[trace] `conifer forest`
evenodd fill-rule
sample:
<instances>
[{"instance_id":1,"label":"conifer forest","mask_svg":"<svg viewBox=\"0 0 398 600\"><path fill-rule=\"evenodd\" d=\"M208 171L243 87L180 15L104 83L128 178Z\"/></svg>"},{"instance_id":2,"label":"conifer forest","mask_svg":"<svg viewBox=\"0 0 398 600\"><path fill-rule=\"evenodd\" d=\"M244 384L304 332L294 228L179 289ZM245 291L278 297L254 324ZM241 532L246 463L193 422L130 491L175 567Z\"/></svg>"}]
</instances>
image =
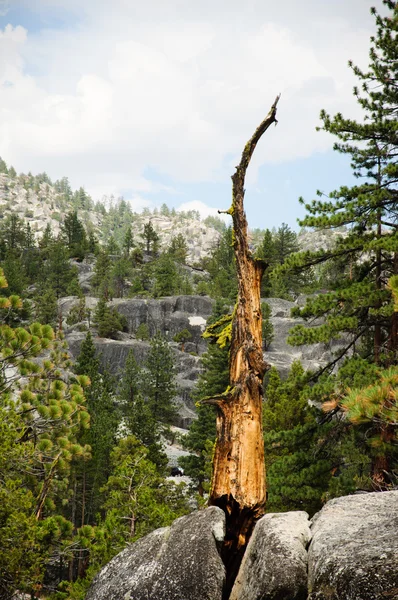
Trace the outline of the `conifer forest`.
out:
<instances>
[{"instance_id":1,"label":"conifer forest","mask_svg":"<svg viewBox=\"0 0 398 600\"><path fill-rule=\"evenodd\" d=\"M313 190L313 197L297 197L298 225L258 228L246 218L243 205L245 175L255 146L271 144L267 128L285 117L282 92L264 120L246 146L233 176L232 206L219 206L220 216L201 217L197 210L178 210L166 204L136 211L124 197L93 198L83 186L73 190L67 175L55 181L49 173L18 173L4 154L0 164L0 599L84 600L95 574L121 550L149 533L209 504L221 507L227 513L226 555L245 547L255 521L266 512L306 511L312 516L330 499L358 493L398 490L398 3L385 0L372 13L374 33L369 42L367 64L348 63L357 85L344 93L353 94L357 108L356 118L315 107L320 133L332 139L334 152L350 163L353 185L335 181L334 190ZM254 433L243 417L248 403L258 422ZM258 209L266 212L271 199L265 197ZM282 367L278 343L288 357Z\"/></svg>"}]
</instances>

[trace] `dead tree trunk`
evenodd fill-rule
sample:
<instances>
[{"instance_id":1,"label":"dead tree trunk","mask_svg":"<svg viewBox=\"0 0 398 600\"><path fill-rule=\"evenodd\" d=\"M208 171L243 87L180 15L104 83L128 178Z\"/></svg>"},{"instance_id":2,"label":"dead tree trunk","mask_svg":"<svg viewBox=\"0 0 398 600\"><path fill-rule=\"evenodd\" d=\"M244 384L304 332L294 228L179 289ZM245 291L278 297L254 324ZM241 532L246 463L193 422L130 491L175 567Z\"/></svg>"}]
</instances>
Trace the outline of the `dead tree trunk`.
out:
<instances>
[{"instance_id":1,"label":"dead tree trunk","mask_svg":"<svg viewBox=\"0 0 398 600\"><path fill-rule=\"evenodd\" d=\"M227 570L233 579L255 522L264 513L266 498L265 467L262 422L263 377L268 365L263 361L262 346L262 318L260 300L260 288L262 276L267 265L262 261L253 258L248 245L246 217L243 204L245 175L254 150L261 137L271 124L276 122L278 95L268 114L244 148L240 162L232 179L233 183L232 204L227 213L232 216L234 233L233 242L236 260L238 283L238 298L233 317L230 353L230 384L225 393L208 401L217 406L217 435L213 465L213 476L209 503L223 508L227 517L227 532L224 553Z\"/></svg>"}]
</instances>

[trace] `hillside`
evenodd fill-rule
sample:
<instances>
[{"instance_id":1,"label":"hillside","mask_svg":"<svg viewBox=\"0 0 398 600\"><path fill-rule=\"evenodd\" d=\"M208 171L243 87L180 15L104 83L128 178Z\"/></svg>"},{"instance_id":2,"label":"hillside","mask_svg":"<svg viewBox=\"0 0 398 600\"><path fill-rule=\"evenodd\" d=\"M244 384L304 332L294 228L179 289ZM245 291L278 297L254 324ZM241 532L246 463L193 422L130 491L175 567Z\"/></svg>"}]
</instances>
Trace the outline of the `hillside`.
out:
<instances>
[{"instance_id":1,"label":"hillside","mask_svg":"<svg viewBox=\"0 0 398 600\"><path fill-rule=\"evenodd\" d=\"M16 175L11 167L7 173L0 173L0 219L5 219L13 213L29 225L35 238L39 239L49 224L55 237L58 235L66 214L76 209L79 218L89 232L93 232L101 242L106 243L112 236L119 245L125 236L127 229L131 226L133 237L139 244L144 242L142 235L144 226L150 219L160 238L160 250L168 246L173 236L184 235L187 241L188 251L187 259L190 264L197 262L208 255L220 239L220 231L202 221L196 210L187 213L171 210L164 206L162 212L156 209L152 212L148 210L141 213L133 212L126 201L121 198L117 200L105 198L94 203L90 196L81 188L73 193L66 178L53 184L46 174L36 175ZM223 226L220 220L219 229Z\"/></svg>"}]
</instances>

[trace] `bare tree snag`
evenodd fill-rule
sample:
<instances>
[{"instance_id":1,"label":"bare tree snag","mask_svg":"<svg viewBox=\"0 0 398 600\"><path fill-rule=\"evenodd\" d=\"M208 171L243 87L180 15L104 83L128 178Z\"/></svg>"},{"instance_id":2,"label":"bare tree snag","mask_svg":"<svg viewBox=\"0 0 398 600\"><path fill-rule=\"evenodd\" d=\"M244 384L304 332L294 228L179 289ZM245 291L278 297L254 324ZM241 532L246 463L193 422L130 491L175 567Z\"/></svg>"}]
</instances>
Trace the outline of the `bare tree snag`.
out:
<instances>
[{"instance_id":1,"label":"bare tree snag","mask_svg":"<svg viewBox=\"0 0 398 600\"><path fill-rule=\"evenodd\" d=\"M257 143L272 123L277 123L276 112L279 96L277 96L268 114L244 148L240 162L233 177L232 204L227 213L233 217L233 243L236 260L238 283L238 298L232 321L232 327L229 366L230 385L224 394L207 401L217 406L217 435L213 465L213 476L209 503L223 508L227 517L227 533L224 551L227 570L234 577L234 563L239 564L255 522L265 511L266 489L262 416L263 382L264 372L270 367L263 361L262 344L262 317L260 299L261 280L267 264L253 257L248 247L247 222L243 204L245 191L244 186L246 172Z\"/></svg>"}]
</instances>

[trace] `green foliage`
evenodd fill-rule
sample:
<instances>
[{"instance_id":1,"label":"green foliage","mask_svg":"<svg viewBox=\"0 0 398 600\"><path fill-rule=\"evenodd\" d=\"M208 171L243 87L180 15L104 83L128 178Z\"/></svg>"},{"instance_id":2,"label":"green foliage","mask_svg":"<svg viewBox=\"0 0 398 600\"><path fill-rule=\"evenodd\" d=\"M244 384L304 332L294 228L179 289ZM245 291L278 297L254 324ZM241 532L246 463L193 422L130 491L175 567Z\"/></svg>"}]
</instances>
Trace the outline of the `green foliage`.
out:
<instances>
[{"instance_id":1,"label":"green foliage","mask_svg":"<svg viewBox=\"0 0 398 600\"><path fill-rule=\"evenodd\" d=\"M13 251L19 254L26 246L26 229L22 220L17 215L12 213L11 215L7 216L1 224L0 233L0 238L2 243L3 253ZM5 254L0 257L2 260Z\"/></svg>"},{"instance_id":2,"label":"green foliage","mask_svg":"<svg viewBox=\"0 0 398 600\"><path fill-rule=\"evenodd\" d=\"M190 331L189 330L185 328L177 333L173 338L173 342L174 341L181 344L181 351L184 351L185 345L185 343L191 339L192 339L192 335Z\"/></svg>"},{"instance_id":3,"label":"green foliage","mask_svg":"<svg viewBox=\"0 0 398 600\"><path fill-rule=\"evenodd\" d=\"M170 525L174 520L190 511L182 483L178 486L165 480L158 472L155 466L147 457L147 451L134 436L129 436L119 442L112 452L111 459L112 474L101 491L106 499L103 508L106 512L106 516L92 531L92 537L86 541L90 559L90 566L85 578L78 579L75 583L64 582L62 595L57 596L58 600L68 599L83 600L87 592L88 587L97 571L129 543L133 542L154 529Z\"/></svg>"},{"instance_id":4,"label":"green foliage","mask_svg":"<svg viewBox=\"0 0 398 600\"><path fill-rule=\"evenodd\" d=\"M128 257L133 246L133 236L132 232L131 225L127 228L124 238L123 243L123 249Z\"/></svg>"},{"instance_id":5,"label":"green foliage","mask_svg":"<svg viewBox=\"0 0 398 600\"><path fill-rule=\"evenodd\" d=\"M274 338L274 328L272 324L270 319L271 315L271 308L269 304L263 302L261 303L262 321L262 334L263 346L264 350L268 349Z\"/></svg>"},{"instance_id":6,"label":"green foliage","mask_svg":"<svg viewBox=\"0 0 398 600\"><path fill-rule=\"evenodd\" d=\"M155 418L148 402L144 400L143 394L145 393L146 384L144 374L141 368L137 363L132 350L130 350L121 376L121 381L118 390L118 397L123 405L123 411L125 422L130 434L134 435L146 448L148 452L148 459L155 464L160 471L163 471L167 463L167 458L162 449L161 438L162 428L160 424Z\"/></svg>"},{"instance_id":7,"label":"green foliage","mask_svg":"<svg viewBox=\"0 0 398 600\"><path fill-rule=\"evenodd\" d=\"M76 267L72 267L69 261L68 250L63 243L59 241L55 241L50 244L48 256L43 266L40 276L40 282L42 289L52 289L58 300L61 296L80 294L80 289L78 281L78 276Z\"/></svg>"},{"instance_id":8,"label":"green foliage","mask_svg":"<svg viewBox=\"0 0 398 600\"><path fill-rule=\"evenodd\" d=\"M87 406L91 425L89 430L84 432L81 442L91 448L91 461L85 461L75 473L75 481L81 485L82 495L82 502L85 508L80 517L80 523L75 516L74 524L81 526L93 520L103 501L100 491L110 473L110 455L115 443L117 429L120 417L115 405L113 381L106 369L101 369L99 356L97 355L91 334L88 332L81 346L79 355L76 360L75 369L77 373L88 377L90 381L90 387L86 390ZM77 503L78 499L74 497L72 502Z\"/></svg>"},{"instance_id":9,"label":"green foliage","mask_svg":"<svg viewBox=\"0 0 398 600\"><path fill-rule=\"evenodd\" d=\"M261 286L261 293L262 297L269 297L284 298L290 300L295 297L300 293L305 292L311 289L312 281L312 273L310 272L305 275L301 273L297 272L287 274L279 268L289 259L292 260L292 256L298 251L298 241L296 232L292 231L284 222L277 230L272 232L267 229L264 234L261 244L257 247L256 257L264 261L268 266L264 274Z\"/></svg>"},{"instance_id":10,"label":"green foliage","mask_svg":"<svg viewBox=\"0 0 398 600\"><path fill-rule=\"evenodd\" d=\"M99 296L103 296L105 300L109 300L112 294L111 277L111 261L108 252L104 251L100 251L95 262L94 273L90 283Z\"/></svg>"},{"instance_id":11,"label":"green foliage","mask_svg":"<svg viewBox=\"0 0 398 600\"><path fill-rule=\"evenodd\" d=\"M223 233L217 246L208 258L203 259L202 264L203 268L210 273L210 280L209 291L211 296L215 298L225 298L231 301L235 301L237 290L237 283L235 261L234 252L232 244L232 227L228 227Z\"/></svg>"},{"instance_id":12,"label":"green foliage","mask_svg":"<svg viewBox=\"0 0 398 600\"><path fill-rule=\"evenodd\" d=\"M111 271L111 284L114 291L114 295L121 298L123 297L127 288L127 283L126 279L129 277L132 272L132 266L130 262L127 258L119 258L113 265Z\"/></svg>"},{"instance_id":13,"label":"green foliage","mask_svg":"<svg viewBox=\"0 0 398 600\"><path fill-rule=\"evenodd\" d=\"M99 337L114 338L119 331L124 331L127 325L126 318L118 313L115 307L110 308L107 304L104 298L100 298L97 304L93 317L93 322L97 327Z\"/></svg>"},{"instance_id":14,"label":"green foliage","mask_svg":"<svg viewBox=\"0 0 398 600\"><path fill-rule=\"evenodd\" d=\"M141 323L138 327L135 334L137 339L138 339L142 341L146 341L150 339L150 334L148 325L145 323Z\"/></svg>"},{"instance_id":15,"label":"green foliage","mask_svg":"<svg viewBox=\"0 0 398 600\"><path fill-rule=\"evenodd\" d=\"M88 318L88 311L86 305L85 296L82 295L78 300L78 302L72 306L67 317L67 324L72 325L80 323Z\"/></svg>"},{"instance_id":16,"label":"green foliage","mask_svg":"<svg viewBox=\"0 0 398 600\"><path fill-rule=\"evenodd\" d=\"M168 250L168 254L177 262L180 263L185 264L188 252L188 246L185 238L181 233L176 236L172 237Z\"/></svg>"},{"instance_id":17,"label":"green foliage","mask_svg":"<svg viewBox=\"0 0 398 600\"><path fill-rule=\"evenodd\" d=\"M156 248L159 241L159 237L154 228L151 221L147 221L149 222L144 225L143 233L142 235L145 241L147 253L150 253L152 248L152 253L155 253Z\"/></svg>"},{"instance_id":18,"label":"green foliage","mask_svg":"<svg viewBox=\"0 0 398 600\"><path fill-rule=\"evenodd\" d=\"M334 339L342 332L349 333L346 352L355 344L364 354L373 355L375 362L390 360L390 353L396 354L398 344L393 315L393 303L387 281L396 272L397 232L395 220L395 205L397 172L396 157L397 150L396 119L398 96L396 85L398 59L398 47L396 43L397 9L396 4L388 2L389 13L382 17L374 10L378 33L371 38L370 63L367 72L349 63L359 82L359 87L354 88L354 93L363 114L358 121L345 118L340 112L333 117L321 111L322 129L335 136L335 150L350 157L352 168L358 183L351 187L344 186L332 192L325 198L318 192L319 199L305 204L307 215L301 222L302 226L330 230L346 226L347 234L339 239L333 248L316 252L304 252L294 256L285 267L293 272L302 269L311 269L315 266L329 264L340 266L342 276L333 292L311 300L299 313L306 318L317 316L326 318L325 324L309 330L295 329L291 342L298 344Z\"/></svg>"},{"instance_id":19,"label":"green foliage","mask_svg":"<svg viewBox=\"0 0 398 600\"><path fill-rule=\"evenodd\" d=\"M57 511L57 501L67 488L72 463L88 456L88 450L77 441L78 433L87 428L89 423L89 416L85 408L84 388L88 385L88 378L67 378L63 375L70 364L63 341L55 338L53 330L47 325L33 323L27 330L20 327L14 329L4 324L0 326L0 363L1 367L0 390L0 544L4 551L0 559L0 594L5 598L12 597L16 589L33 594L40 589L46 561L59 547L61 538L66 541L71 532L71 527ZM2 274L1 286L5 286L7 282ZM25 383L17 385L21 376L25 378ZM49 354L43 356L44 349ZM15 370L20 377L15 377Z\"/></svg>"},{"instance_id":20,"label":"green foliage","mask_svg":"<svg viewBox=\"0 0 398 600\"><path fill-rule=\"evenodd\" d=\"M83 224L78 217L77 210L69 213L65 216L61 229L61 236L65 239L69 252L69 256L77 259L82 260L87 252L88 248L87 236Z\"/></svg>"},{"instance_id":21,"label":"green foliage","mask_svg":"<svg viewBox=\"0 0 398 600\"><path fill-rule=\"evenodd\" d=\"M144 393L150 409L155 420L164 423L171 423L175 416L176 410L174 399L177 391L175 369L173 354L167 342L158 332L150 341L150 349L144 365L145 388Z\"/></svg>"},{"instance_id":22,"label":"green foliage","mask_svg":"<svg viewBox=\"0 0 398 600\"><path fill-rule=\"evenodd\" d=\"M275 368L270 369L266 390L263 417L264 437L268 487L269 492L267 508L270 512L282 512L290 510L306 510L312 514L321 508L322 498L328 488L332 467L330 455L324 448L324 441L329 425L320 426L317 420L317 411L308 405L308 392L303 370L299 362L294 362L288 378L284 383Z\"/></svg>"},{"instance_id":23,"label":"green foliage","mask_svg":"<svg viewBox=\"0 0 398 600\"><path fill-rule=\"evenodd\" d=\"M203 223L209 227L212 227L221 233L225 231L226 227L225 222L219 217L210 215L204 219Z\"/></svg>"},{"instance_id":24,"label":"green foliage","mask_svg":"<svg viewBox=\"0 0 398 600\"><path fill-rule=\"evenodd\" d=\"M366 473L371 478L373 487L377 489L389 489L396 484L396 475L395 471L398 457L396 424L398 420L398 367L390 367L389 369L379 370L374 381L365 387L348 389L346 394L338 401L338 405L343 411L347 419L358 429L358 433L363 433L363 441L367 447L366 455L368 459L368 471L362 465L362 474Z\"/></svg>"},{"instance_id":25,"label":"green foliage","mask_svg":"<svg viewBox=\"0 0 398 600\"><path fill-rule=\"evenodd\" d=\"M54 326L56 323L58 311L57 300L55 293L53 289L47 289L37 298L36 303L36 313L38 321L44 324L48 324Z\"/></svg>"},{"instance_id":26,"label":"green foliage","mask_svg":"<svg viewBox=\"0 0 398 600\"><path fill-rule=\"evenodd\" d=\"M179 288L179 275L176 266L172 257L167 254L163 254L158 259L154 267L154 275L155 279L153 291L153 294L155 298L163 296L169 296L178 292Z\"/></svg>"}]
</instances>

